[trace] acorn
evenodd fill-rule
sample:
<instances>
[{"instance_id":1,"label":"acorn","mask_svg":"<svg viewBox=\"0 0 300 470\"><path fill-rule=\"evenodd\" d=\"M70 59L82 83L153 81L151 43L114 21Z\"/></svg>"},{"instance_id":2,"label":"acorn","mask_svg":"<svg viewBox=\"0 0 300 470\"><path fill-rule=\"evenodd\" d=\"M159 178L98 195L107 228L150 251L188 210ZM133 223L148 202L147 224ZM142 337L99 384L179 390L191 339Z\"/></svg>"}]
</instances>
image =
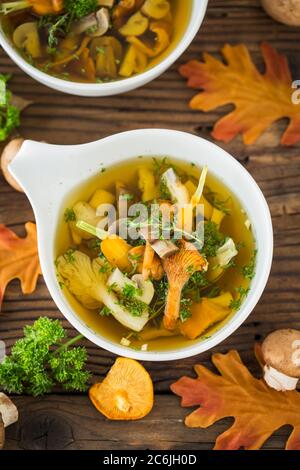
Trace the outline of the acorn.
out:
<instances>
[{"instance_id":1,"label":"acorn","mask_svg":"<svg viewBox=\"0 0 300 470\"><path fill-rule=\"evenodd\" d=\"M278 391L287 391L296 389L300 376L300 331L292 329L282 329L274 332L267 336L262 345L262 352L265 365L264 368L264 379L268 385Z\"/></svg>"}]
</instances>

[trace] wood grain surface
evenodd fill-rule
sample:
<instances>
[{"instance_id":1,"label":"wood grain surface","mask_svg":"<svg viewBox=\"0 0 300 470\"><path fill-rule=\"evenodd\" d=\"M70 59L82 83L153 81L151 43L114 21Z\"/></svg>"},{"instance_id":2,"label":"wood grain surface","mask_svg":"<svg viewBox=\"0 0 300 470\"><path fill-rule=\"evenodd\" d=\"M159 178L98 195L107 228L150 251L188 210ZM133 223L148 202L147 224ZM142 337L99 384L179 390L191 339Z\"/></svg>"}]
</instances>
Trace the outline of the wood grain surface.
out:
<instances>
[{"instance_id":1,"label":"wood grain surface","mask_svg":"<svg viewBox=\"0 0 300 470\"><path fill-rule=\"evenodd\" d=\"M274 22L261 9L259 0L210 0L207 16L197 37L188 50L173 67L158 79L145 87L122 96L103 98L84 98L68 96L44 87L28 77L1 51L0 56L0 72L13 74L11 85L13 92L33 101L34 105L24 112L20 132L24 137L59 144L72 144L88 142L118 132L130 129L158 127L179 129L211 139L210 132L214 123L224 112L225 108L207 114L190 111L187 104L194 92L188 89L177 71L179 64L193 58L200 58L202 52L206 51L217 55L224 44L246 43L258 65L262 65L259 47L262 40L266 40L288 56L294 79L300 78L300 29L287 27ZM58 394L40 399L25 397L15 398L20 410L20 422L7 430L6 449L137 449L141 448L162 449L212 449L215 438L232 420L225 420L206 430L195 430L184 428L183 420L188 411L180 408L178 398L170 394L169 385L183 374L193 375L192 366L199 362L209 366L211 352L196 357L171 363L146 363L155 384L156 398L154 411L144 420L134 423L112 423L101 417L93 408L85 396ZM271 128L255 145L246 147L239 138L223 147L231 153L249 170L261 187L271 208L275 234L275 249L273 269L264 295L253 313L239 330L215 349L222 353L236 347L252 371L260 373L253 354L254 343L272 330L283 327L300 328L300 147L285 148L279 145L280 135L287 122L282 120ZM42 315L62 319L71 336L76 333L56 308L41 277L35 293L26 297L22 296L18 282L13 282L8 286L0 319L0 338L9 346L22 335L22 327ZM34 218L27 197L13 191L0 175L0 221L23 236L25 222ZM113 355L83 340L89 354L89 368L94 374L94 381L104 376L114 361ZM265 448L283 449L290 428L280 429L266 444Z\"/></svg>"}]
</instances>

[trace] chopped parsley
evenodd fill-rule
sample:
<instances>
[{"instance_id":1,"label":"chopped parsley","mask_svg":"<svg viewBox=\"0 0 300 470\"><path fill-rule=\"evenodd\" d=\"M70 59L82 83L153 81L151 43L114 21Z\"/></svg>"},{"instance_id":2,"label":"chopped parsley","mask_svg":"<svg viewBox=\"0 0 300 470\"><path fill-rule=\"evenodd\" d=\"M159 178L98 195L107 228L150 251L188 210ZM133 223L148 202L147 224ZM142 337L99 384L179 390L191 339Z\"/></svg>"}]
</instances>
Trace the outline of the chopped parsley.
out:
<instances>
[{"instance_id":1,"label":"chopped parsley","mask_svg":"<svg viewBox=\"0 0 300 470\"><path fill-rule=\"evenodd\" d=\"M134 285L127 283L124 287L122 291L122 295L126 298L128 299L132 299L138 295L142 295L142 290L138 288L137 289Z\"/></svg>"},{"instance_id":2,"label":"chopped parsley","mask_svg":"<svg viewBox=\"0 0 300 470\"><path fill-rule=\"evenodd\" d=\"M69 249L69 251L68 249L64 255L64 257L68 263L73 263L75 262L75 258L74 254L75 250L71 249Z\"/></svg>"},{"instance_id":3,"label":"chopped parsley","mask_svg":"<svg viewBox=\"0 0 300 470\"><path fill-rule=\"evenodd\" d=\"M209 221L204 224L204 245L202 249L201 253L205 255L207 258L216 256L218 249L223 245L225 240L225 236L220 232L216 223L211 221Z\"/></svg>"},{"instance_id":4,"label":"chopped parsley","mask_svg":"<svg viewBox=\"0 0 300 470\"><path fill-rule=\"evenodd\" d=\"M190 278L183 290L183 296L190 298L195 302L199 302L201 298L201 290L209 285L209 282L206 277L206 273L204 272L196 271Z\"/></svg>"},{"instance_id":5,"label":"chopped parsley","mask_svg":"<svg viewBox=\"0 0 300 470\"><path fill-rule=\"evenodd\" d=\"M100 311L100 313L99 311L100 316L104 317L108 317L110 316L112 312L111 311L108 307L104 306Z\"/></svg>"},{"instance_id":6,"label":"chopped parsley","mask_svg":"<svg viewBox=\"0 0 300 470\"><path fill-rule=\"evenodd\" d=\"M229 207L228 207L230 203L232 197L228 197L228 198L224 200L220 199L219 195L215 192L207 188L205 191L205 196L207 199L214 207L222 212L227 215L230 215L231 211Z\"/></svg>"},{"instance_id":7,"label":"chopped parsley","mask_svg":"<svg viewBox=\"0 0 300 470\"><path fill-rule=\"evenodd\" d=\"M247 265L242 268L242 272L245 279L252 280L254 277L256 273L256 262L257 250L255 250L253 255L248 265Z\"/></svg>"},{"instance_id":8,"label":"chopped parsley","mask_svg":"<svg viewBox=\"0 0 300 470\"><path fill-rule=\"evenodd\" d=\"M241 286L238 288L236 288L236 291L238 295L237 298L232 300L230 304L230 308L234 310L239 310L243 302L247 296L250 290L249 288L245 288Z\"/></svg>"},{"instance_id":9,"label":"chopped parsley","mask_svg":"<svg viewBox=\"0 0 300 470\"><path fill-rule=\"evenodd\" d=\"M181 297L180 308L180 318L181 322L184 322L189 319L192 315L191 309L193 302L190 298Z\"/></svg>"},{"instance_id":10,"label":"chopped parsley","mask_svg":"<svg viewBox=\"0 0 300 470\"><path fill-rule=\"evenodd\" d=\"M118 300L118 304L126 309L132 316L137 317L141 317L145 311L148 307L145 303L135 298L127 297L122 297Z\"/></svg>"},{"instance_id":11,"label":"chopped parsley","mask_svg":"<svg viewBox=\"0 0 300 470\"><path fill-rule=\"evenodd\" d=\"M76 221L76 217L75 213L73 209L67 208L64 213L64 219L66 223L73 221Z\"/></svg>"}]
</instances>

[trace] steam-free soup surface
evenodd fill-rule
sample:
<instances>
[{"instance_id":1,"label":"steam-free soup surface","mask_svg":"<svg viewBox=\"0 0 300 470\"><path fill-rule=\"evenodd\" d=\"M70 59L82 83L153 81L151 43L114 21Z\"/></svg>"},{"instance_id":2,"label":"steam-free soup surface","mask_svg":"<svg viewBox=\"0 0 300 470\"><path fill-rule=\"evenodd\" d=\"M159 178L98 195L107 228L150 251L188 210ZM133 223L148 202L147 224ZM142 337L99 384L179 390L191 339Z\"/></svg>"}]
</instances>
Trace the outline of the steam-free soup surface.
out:
<instances>
[{"instance_id":1,"label":"steam-free soup surface","mask_svg":"<svg viewBox=\"0 0 300 470\"><path fill-rule=\"evenodd\" d=\"M28 62L48 74L67 80L90 83L111 81L127 78L143 72L163 59L176 45L186 30L191 11L192 0L110 0L27 0L11 2L1 1L3 28L13 44Z\"/></svg>"},{"instance_id":2,"label":"steam-free soup surface","mask_svg":"<svg viewBox=\"0 0 300 470\"><path fill-rule=\"evenodd\" d=\"M204 246L195 241L202 231L193 231L193 239L189 238L187 233L180 232L179 240L174 237L179 217L171 219L171 233L175 239L167 241L178 247L177 251L168 253L166 258L162 257L164 253L150 250L156 241L145 238L121 240L115 234L104 240L105 230L101 229L97 236L93 232L98 222L96 208L103 203L109 203L118 210L125 199L128 204L141 203L147 208L152 204L167 204L172 210L180 204L175 199L171 182L176 178L178 200L188 194L189 202L195 194L202 170L195 165L160 157L140 157L108 169L102 167L98 175L80 187L76 188L63 204L60 225L57 232L56 261L60 286L79 317L92 329L114 342L132 348L154 351L159 350L175 350L210 337L232 317L245 301L255 270L255 242L248 217L236 196L212 175L213 169L209 169L200 203L203 218L204 234ZM144 286L134 281L136 274L154 287L154 295L147 304L139 303ZM102 299L90 286L96 281L90 267L100 279L101 285L106 285L108 293L113 295L113 304L107 303L107 298ZM119 321L113 311L115 304L129 312L129 319ZM175 284L181 275L187 277L181 293ZM189 244L194 242L196 247L195 261L190 261ZM161 217L147 219L148 224L162 224ZM179 294L179 305L177 314L173 301ZM79 283L74 282L73 273L79 271ZM170 300L169 313L173 318L165 318ZM172 269L177 269L174 280ZM148 315L141 324L146 310ZM173 294L168 299L170 288ZM77 226L83 223L80 230ZM129 218L131 224L134 218Z\"/></svg>"}]
</instances>

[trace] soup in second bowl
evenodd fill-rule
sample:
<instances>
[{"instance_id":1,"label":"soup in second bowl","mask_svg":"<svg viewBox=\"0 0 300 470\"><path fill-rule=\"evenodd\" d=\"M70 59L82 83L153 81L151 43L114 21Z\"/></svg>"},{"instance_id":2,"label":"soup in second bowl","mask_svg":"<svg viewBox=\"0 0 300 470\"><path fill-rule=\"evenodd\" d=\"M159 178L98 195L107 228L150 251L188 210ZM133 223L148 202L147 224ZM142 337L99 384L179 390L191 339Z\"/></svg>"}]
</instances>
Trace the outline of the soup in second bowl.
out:
<instances>
[{"instance_id":1,"label":"soup in second bowl","mask_svg":"<svg viewBox=\"0 0 300 470\"><path fill-rule=\"evenodd\" d=\"M191 11L192 0L46 0L21 0L9 2L2 1L0 10L3 29L14 45L27 61L42 71L62 79L79 82L94 83L127 78L143 72L164 58L180 40L187 26Z\"/></svg>"},{"instance_id":2,"label":"soup in second bowl","mask_svg":"<svg viewBox=\"0 0 300 470\"><path fill-rule=\"evenodd\" d=\"M98 175L74 191L65 203L57 238L57 253L56 266L60 285L73 308L88 326L110 340L131 348L154 351L181 348L210 336L234 315L246 298L255 270L255 242L247 215L235 195L211 174L207 168L200 170L196 165L163 158L140 157L108 169L102 168Z\"/></svg>"}]
</instances>

